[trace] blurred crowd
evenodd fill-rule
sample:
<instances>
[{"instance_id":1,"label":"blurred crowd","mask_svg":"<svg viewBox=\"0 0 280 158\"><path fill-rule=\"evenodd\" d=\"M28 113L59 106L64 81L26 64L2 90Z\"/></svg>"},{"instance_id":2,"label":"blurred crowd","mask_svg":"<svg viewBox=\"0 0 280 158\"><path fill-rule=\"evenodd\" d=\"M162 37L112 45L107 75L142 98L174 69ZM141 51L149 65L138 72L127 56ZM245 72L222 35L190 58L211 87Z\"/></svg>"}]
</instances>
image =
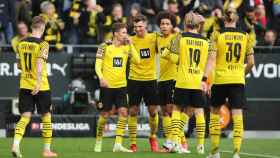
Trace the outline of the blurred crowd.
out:
<instances>
[{"instance_id":1,"label":"blurred crowd","mask_svg":"<svg viewBox=\"0 0 280 158\"><path fill-rule=\"evenodd\" d=\"M156 23L156 16L161 10L166 10L177 15L177 31L183 29L183 18L186 13L192 10L199 13L204 16L206 20L203 29L203 34L208 37L215 28L219 26L219 20L222 19L224 9L229 6L236 8L239 14L239 21L238 26L246 31L254 34L256 39L256 44L260 46L275 46L279 45L278 34L280 31L280 0L0 0L0 43L5 44L11 44L15 45L19 40L27 36L32 17L38 15L43 16L47 22L47 27L43 38L51 44L53 44L57 50L60 50L64 44L98 44L112 37L111 28L113 23L118 22L127 23L129 34L133 34L133 18L140 14L146 15L149 20L148 31L158 31L159 29Z\"/></svg>"}]
</instances>

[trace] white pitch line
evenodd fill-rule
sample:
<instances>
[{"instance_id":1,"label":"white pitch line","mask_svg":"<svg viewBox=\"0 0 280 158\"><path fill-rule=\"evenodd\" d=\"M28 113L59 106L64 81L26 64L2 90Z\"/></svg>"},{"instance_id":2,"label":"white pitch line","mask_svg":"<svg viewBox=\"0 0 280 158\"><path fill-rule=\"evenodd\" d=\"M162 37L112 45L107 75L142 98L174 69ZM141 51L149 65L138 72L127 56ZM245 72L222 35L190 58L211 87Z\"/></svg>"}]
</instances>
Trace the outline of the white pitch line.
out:
<instances>
[{"instance_id":1,"label":"white pitch line","mask_svg":"<svg viewBox=\"0 0 280 158\"><path fill-rule=\"evenodd\" d=\"M240 155L255 156L255 157L266 158L280 158L279 156L270 155L260 154L254 154L242 152L240 152ZM232 153L232 151L222 151L220 152L227 153Z\"/></svg>"}]
</instances>

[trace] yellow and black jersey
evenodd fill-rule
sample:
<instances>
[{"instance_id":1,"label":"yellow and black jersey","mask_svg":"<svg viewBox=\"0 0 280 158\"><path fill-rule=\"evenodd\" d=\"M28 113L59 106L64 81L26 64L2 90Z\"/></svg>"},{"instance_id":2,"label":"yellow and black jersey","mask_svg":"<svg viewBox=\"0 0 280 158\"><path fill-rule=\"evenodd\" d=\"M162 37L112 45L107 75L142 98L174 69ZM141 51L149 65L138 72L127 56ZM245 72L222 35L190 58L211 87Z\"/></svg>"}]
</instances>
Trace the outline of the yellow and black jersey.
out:
<instances>
[{"instance_id":1,"label":"yellow and black jersey","mask_svg":"<svg viewBox=\"0 0 280 158\"><path fill-rule=\"evenodd\" d=\"M126 87L127 83L126 77L126 73L127 61L130 55L132 58L132 63L138 63L140 62L140 58L134 46L132 45L128 45L118 46L118 47L112 44L110 45L105 44L101 44L101 45L98 49L96 56L96 59L95 70L99 78L102 78L108 81L109 87L107 88L117 88Z\"/></svg>"},{"instance_id":2,"label":"yellow and black jersey","mask_svg":"<svg viewBox=\"0 0 280 158\"><path fill-rule=\"evenodd\" d=\"M247 33L235 28L225 28L219 31L212 32L211 40L212 44L211 53L212 51L216 52L216 62L215 75L214 84L245 84L245 57L252 54L253 52L254 41L252 39Z\"/></svg>"},{"instance_id":3,"label":"yellow and black jersey","mask_svg":"<svg viewBox=\"0 0 280 158\"><path fill-rule=\"evenodd\" d=\"M20 81L20 88L23 89L30 89L30 90L34 89L34 88L37 83L37 69L36 62L37 58L41 58L45 60L44 61L42 65L42 80L40 90L41 91L50 90L47 75L47 65L46 61L48 57L49 48L49 44L47 42L35 37L28 37L19 42L17 48L20 61L21 72Z\"/></svg>"},{"instance_id":4,"label":"yellow and black jersey","mask_svg":"<svg viewBox=\"0 0 280 158\"><path fill-rule=\"evenodd\" d=\"M135 47L137 51L140 56L140 63L138 64L132 63L130 64L129 79L134 80L145 81L156 80L157 78L156 60L157 46L157 36L159 36L155 33L148 33L143 37L145 38L141 38L136 35L132 36L131 38Z\"/></svg>"},{"instance_id":5,"label":"yellow and black jersey","mask_svg":"<svg viewBox=\"0 0 280 158\"><path fill-rule=\"evenodd\" d=\"M175 80L176 75L177 71L177 65L169 60L165 58L161 57L160 60L160 70L159 81ZM172 34L167 37L162 36L158 36L157 40L157 44L158 52L162 53L163 52L165 48L167 48L171 41L171 39L173 39L176 34Z\"/></svg>"},{"instance_id":6,"label":"yellow and black jersey","mask_svg":"<svg viewBox=\"0 0 280 158\"><path fill-rule=\"evenodd\" d=\"M20 41L20 37L18 36L16 36L12 38L11 43L13 50L17 55L18 51L17 53L17 47Z\"/></svg>"},{"instance_id":7,"label":"yellow and black jersey","mask_svg":"<svg viewBox=\"0 0 280 158\"><path fill-rule=\"evenodd\" d=\"M42 14L39 15L42 16L46 22L46 28L43 37L44 40L51 44L56 44L61 43L61 33L60 24L64 23L63 22L58 16L58 14L54 14L53 17L49 17L48 15L42 13Z\"/></svg>"},{"instance_id":8,"label":"yellow and black jersey","mask_svg":"<svg viewBox=\"0 0 280 158\"><path fill-rule=\"evenodd\" d=\"M71 8L69 14L70 17L75 18L79 17L81 13L82 9L82 0L73 0L72 3Z\"/></svg>"},{"instance_id":9,"label":"yellow and black jersey","mask_svg":"<svg viewBox=\"0 0 280 158\"><path fill-rule=\"evenodd\" d=\"M19 37L21 36L17 35L13 37L11 41L12 48L15 53L18 54L17 49L17 47L19 43L24 37ZM30 35L28 32L28 37Z\"/></svg>"},{"instance_id":10,"label":"yellow and black jersey","mask_svg":"<svg viewBox=\"0 0 280 158\"><path fill-rule=\"evenodd\" d=\"M106 16L106 20L104 24L104 33L105 31L104 39L107 40L112 39L113 36L112 31L112 26L113 24L118 22L126 24L127 22L127 18L125 17L123 17L119 19L114 19L114 17L110 15L111 16Z\"/></svg>"},{"instance_id":11,"label":"yellow and black jersey","mask_svg":"<svg viewBox=\"0 0 280 158\"><path fill-rule=\"evenodd\" d=\"M176 83L175 87L177 88L186 89L201 89L201 82L206 64L208 56L209 40L201 35L199 34L192 33L188 32L185 32L173 38L168 49L165 50L164 54L169 53L174 56L178 56L177 60L178 66L178 71L176 77Z\"/></svg>"}]
</instances>

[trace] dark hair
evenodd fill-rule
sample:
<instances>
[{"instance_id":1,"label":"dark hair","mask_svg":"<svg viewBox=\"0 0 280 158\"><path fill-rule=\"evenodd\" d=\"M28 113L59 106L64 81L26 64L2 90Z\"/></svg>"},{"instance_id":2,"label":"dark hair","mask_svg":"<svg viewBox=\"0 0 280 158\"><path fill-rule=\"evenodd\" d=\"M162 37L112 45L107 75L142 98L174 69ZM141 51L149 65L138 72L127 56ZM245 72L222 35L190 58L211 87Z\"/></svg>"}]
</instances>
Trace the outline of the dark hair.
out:
<instances>
[{"instance_id":1,"label":"dark hair","mask_svg":"<svg viewBox=\"0 0 280 158\"><path fill-rule=\"evenodd\" d=\"M265 33L270 32L272 32L277 38L277 31L276 31L272 29L267 29L265 32Z\"/></svg>"},{"instance_id":2,"label":"dark hair","mask_svg":"<svg viewBox=\"0 0 280 158\"><path fill-rule=\"evenodd\" d=\"M125 28L127 28L126 24L118 22L116 24L115 22L112 26L112 31L113 33L118 32L122 29Z\"/></svg>"},{"instance_id":3,"label":"dark hair","mask_svg":"<svg viewBox=\"0 0 280 158\"><path fill-rule=\"evenodd\" d=\"M139 15L137 16L133 19L134 20L132 21L137 23L141 21L146 22L147 22L147 20L146 16L142 15Z\"/></svg>"},{"instance_id":4,"label":"dark hair","mask_svg":"<svg viewBox=\"0 0 280 158\"><path fill-rule=\"evenodd\" d=\"M158 13L157 18L157 24L160 25L162 19L169 19L171 23L173 26L174 28L177 24L176 17L175 15L171 13L166 11L161 11L163 12Z\"/></svg>"},{"instance_id":5,"label":"dark hair","mask_svg":"<svg viewBox=\"0 0 280 158\"><path fill-rule=\"evenodd\" d=\"M122 9L122 5L119 3L114 3L112 6L112 10L116 7L121 7Z\"/></svg>"},{"instance_id":6,"label":"dark hair","mask_svg":"<svg viewBox=\"0 0 280 158\"><path fill-rule=\"evenodd\" d=\"M167 3L168 4L176 4L177 2L177 0L168 0Z\"/></svg>"},{"instance_id":7,"label":"dark hair","mask_svg":"<svg viewBox=\"0 0 280 158\"><path fill-rule=\"evenodd\" d=\"M45 27L46 24L45 19L41 16L35 16L32 20L31 28L33 29L37 29L43 27L41 26Z\"/></svg>"}]
</instances>

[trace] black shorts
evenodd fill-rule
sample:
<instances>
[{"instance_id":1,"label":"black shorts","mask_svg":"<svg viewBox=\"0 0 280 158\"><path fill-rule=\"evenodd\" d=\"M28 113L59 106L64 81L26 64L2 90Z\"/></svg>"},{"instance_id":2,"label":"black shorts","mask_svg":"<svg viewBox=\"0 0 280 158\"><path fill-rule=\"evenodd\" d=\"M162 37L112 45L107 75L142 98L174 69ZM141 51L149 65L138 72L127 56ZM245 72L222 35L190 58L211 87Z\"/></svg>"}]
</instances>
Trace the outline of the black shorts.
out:
<instances>
[{"instance_id":1,"label":"black shorts","mask_svg":"<svg viewBox=\"0 0 280 158\"><path fill-rule=\"evenodd\" d=\"M31 94L32 90L26 89L20 89L19 94L19 109L20 113L29 112L34 112L36 106L37 111L39 114L43 114L51 111L51 93L48 89L48 91L39 91L38 94L34 95Z\"/></svg>"},{"instance_id":2,"label":"black shorts","mask_svg":"<svg viewBox=\"0 0 280 158\"><path fill-rule=\"evenodd\" d=\"M128 80L128 89L129 101L129 105L139 105L141 102L142 98L143 98L146 105L158 105L158 97L157 86L157 82L156 80L148 81L144 81Z\"/></svg>"},{"instance_id":3,"label":"black shorts","mask_svg":"<svg viewBox=\"0 0 280 158\"><path fill-rule=\"evenodd\" d=\"M226 97L228 100L228 102L231 108L235 109L239 109L242 108L245 104L245 88L243 84L224 84L220 85L213 85L211 91L212 95L211 98L211 102L213 107L219 107L224 104L226 103Z\"/></svg>"},{"instance_id":4,"label":"black shorts","mask_svg":"<svg viewBox=\"0 0 280 158\"><path fill-rule=\"evenodd\" d=\"M162 81L158 82L158 88L159 100L159 104L161 105L174 104L174 93L175 81L173 80L169 80L167 81Z\"/></svg>"},{"instance_id":5,"label":"black shorts","mask_svg":"<svg viewBox=\"0 0 280 158\"><path fill-rule=\"evenodd\" d=\"M191 89L187 89L175 88L174 96L174 100L175 104L184 108L188 107L189 106L197 108L203 108L205 105L205 99L206 99L204 94L203 94L202 90Z\"/></svg>"},{"instance_id":6,"label":"black shorts","mask_svg":"<svg viewBox=\"0 0 280 158\"><path fill-rule=\"evenodd\" d=\"M103 86L100 90L100 97L102 105L103 105L101 109L103 111L110 111L114 105L118 108L123 107L127 107L128 103L127 102L128 97L127 96L127 91L126 87L118 88L103 88Z\"/></svg>"}]
</instances>

